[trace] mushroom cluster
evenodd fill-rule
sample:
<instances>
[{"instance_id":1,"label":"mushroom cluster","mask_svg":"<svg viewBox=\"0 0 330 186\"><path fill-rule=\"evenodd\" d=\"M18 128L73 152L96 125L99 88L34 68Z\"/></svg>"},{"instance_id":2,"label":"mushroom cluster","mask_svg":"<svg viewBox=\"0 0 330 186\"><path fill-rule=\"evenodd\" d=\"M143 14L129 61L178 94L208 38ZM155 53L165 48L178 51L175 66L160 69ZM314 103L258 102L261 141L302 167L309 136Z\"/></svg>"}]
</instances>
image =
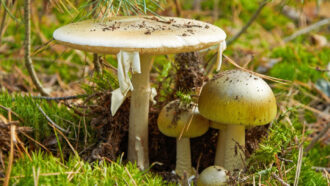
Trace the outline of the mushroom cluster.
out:
<instances>
[{"instance_id":1,"label":"mushroom cluster","mask_svg":"<svg viewBox=\"0 0 330 186\"><path fill-rule=\"evenodd\" d=\"M131 91L131 103L129 121L128 158L131 162L136 162L140 169L145 169L149 167L148 148L148 125L149 103L151 95L155 95L150 87L149 75L155 55L180 53L203 50L218 44L218 52L217 71L220 67L222 51L226 48L225 41L226 35L222 29L210 24L194 20L170 17L140 16L124 17L114 17L102 23L90 20L70 24L57 29L53 35L54 39L64 45L74 48L95 53L112 54L117 54L119 88L112 91L111 106L111 112L113 116ZM177 138L177 157L176 172L180 175L185 174L189 175L193 174L191 164L190 145L189 138L202 135L208 130L209 126L220 130L216 152L215 165L220 165L231 171L244 167L245 126L251 126L264 125L273 120L276 114L276 101L271 89L262 79L250 73L239 70L232 70L223 72L203 86L197 105L181 110L179 101L174 101L165 106L159 115L158 122L159 130L165 135Z\"/></svg>"},{"instance_id":2,"label":"mushroom cluster","mask_svg":"<svg viewBox=\"0 0 330 186\"><path fill-rule=\"evenodd\" d=\"M111 112L114 115L127 96L129 91L131 91L131 103L129 121L128 158L131 162L136 162L140 169L145 169L149 167L148 148L148 124L149 102L151 92L149 79L149 75L153 62L153 55L169 54L196 51L208 48L217 44L220 55L225 48L225 41L226 35L224 31L218 27L204 22L188 19L169 17L141 16L119 16L100 23L94 20L90 20L69 24L58 29L52 34L55 40L64 45L74 48L95 53L112 54L117 54L118 66L118 79L120 87L112 92L111 105ZM221 64L221 54L218 59L218 64ZM132 82L130 79L130 72L132 75Z\"/></svg>"}]
</instances>

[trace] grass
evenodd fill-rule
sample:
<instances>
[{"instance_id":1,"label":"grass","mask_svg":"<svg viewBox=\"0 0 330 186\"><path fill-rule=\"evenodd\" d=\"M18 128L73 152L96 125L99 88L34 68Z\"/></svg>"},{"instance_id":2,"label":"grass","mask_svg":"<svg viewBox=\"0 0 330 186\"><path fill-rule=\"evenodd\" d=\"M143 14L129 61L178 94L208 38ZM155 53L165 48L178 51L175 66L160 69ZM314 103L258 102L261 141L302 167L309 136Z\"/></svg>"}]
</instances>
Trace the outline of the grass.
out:
<instances>
[{"instance_id":1,"label":"grass","mask_svg":"<svg viewBox=\"0 0 330 186\"><path fill-rule=\"evenodd\" d=\"M32 154L32 161L27 157L22 157L14 164L11 175L12 177L10 184L19 186L22 185L36 185L36 183L40 185L65 185L69 186L80 185L84 186L91 185L146 185L150 186L173 185L164 181L158 176L148 172L142 172L134 165L130 163L123 165L120 159L116 162L109 163L104 161L89 163L83 161L78 157L71 157L63 165L60 160L54 156L36 152Z\"/></svg>"}]
</instances>

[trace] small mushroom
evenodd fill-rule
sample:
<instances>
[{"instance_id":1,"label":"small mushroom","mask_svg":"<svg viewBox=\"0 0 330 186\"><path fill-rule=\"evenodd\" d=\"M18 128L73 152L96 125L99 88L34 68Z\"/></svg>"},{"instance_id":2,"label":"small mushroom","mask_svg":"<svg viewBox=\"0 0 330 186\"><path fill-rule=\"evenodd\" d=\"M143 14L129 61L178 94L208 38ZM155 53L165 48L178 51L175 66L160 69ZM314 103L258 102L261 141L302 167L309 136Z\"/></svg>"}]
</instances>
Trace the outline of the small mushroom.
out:
<instances>
[{"instance_id":1,"label":"small mushroom","mask_svg":"<svg viewBox=\"0 0 330 186\"><path fill-rule=\"evenodd\" d=\"M140 169L144 169L149 166L148 149L148 124L149 100L151 92L149 76L153 61L153 55L171 54L196 51L208 48L215 45L219 45L219 55L225 48L225 42L226 35L224 31L218 27L204 22L188 19L169 17L141 16L117 16L103 22L98 22L94 20L89 20L68 24L54 31L53 36L56 41L64 45L74 48L95 53L112 54L117 54L118 64L118 77L120 88L113 91L111 101L111 113L114 115L127 96L129 91L131 91L131 103L129 121L128 158L131 162L136 162ZM130 68L132 73L132 83L129 77ZM218 57L218 64L221 64L221 54ZM193 34L187 31L192 30Z\"/></svg>"},{"instance_id":2,"label":"small mushroom","mask_svg":"<svg viewBox=\"0 0 330 186\"><path fill-rule=\"evenodd\" d=\"M204 86L201 92L198 103L200 114L206 118L223 125L226 125L225 131L225 135L222 149L225 149L218 154L223 153L223 161L221 163L228 171L244 168L245 153L241 150L245 148L245 126L255 126L264 125L272 121L275 117L277 112L276 99L271 89L265 81L258 77L250 73L240 70L231 70L220 73L217 78L210 81Z\"/></svg>"},{"instance_id":3,"label":"small mushroom","mask_svg":"<svg viewBox=\"0 0 330 186\"><path fill-rule=\"evenodd\" d=\"M197 186L218 186L227 185L228 180L229 178L227 174L229 172L222 167L213 165L215 166L211 166L203 170L199 177L197 181Z\"/></svg>"},{"instance_id":4,"label":"small mushroom","mask_svg":"<svg viewBox=\"0 0 330 186\"><path fill-rule=\"evenodd\" d=\"M165 135L171 137L177 138L177 142L176 167L175 171L179 176L183 177L184 173L189 177L194 173L193 169L191 165L191 161L190 138L198 137L206 133L209 127L209 121L200 115L199 115L197 107L191 103L189 106L180 107L180 100L174 100L163 107L158 117L158 122L157 120L159 130ZM188 125L190 120L191 120L189 127ZM182 133L181 139L179 138Z\"/></svg>"}]
</instances>

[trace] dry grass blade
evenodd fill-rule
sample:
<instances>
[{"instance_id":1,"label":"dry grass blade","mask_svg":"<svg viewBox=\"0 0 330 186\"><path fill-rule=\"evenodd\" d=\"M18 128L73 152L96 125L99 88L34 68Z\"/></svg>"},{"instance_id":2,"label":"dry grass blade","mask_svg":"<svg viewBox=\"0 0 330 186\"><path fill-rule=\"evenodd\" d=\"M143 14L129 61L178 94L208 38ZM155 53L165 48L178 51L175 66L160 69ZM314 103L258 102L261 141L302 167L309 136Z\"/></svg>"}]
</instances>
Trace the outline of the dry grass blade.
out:
<instances>
[{"instance_id":1,"label":"dry grass blade","mask_svg":"<svg viewBox=\"0 0 330 186\"><path fill-rule=\"evenodd\" d=\"M318 114L318 116L323 118L327 121L330 121L330 114L323 112L314 108L301 103L300 102L293 99L291 99L291 101L293 104L294 105L299 106L314 113Z\"/></svg>"},{"instance_id":2,"label":"dry grass blade","mask_svg":"<svg viewBox=\"0 0 330 186\"><path fill-rule=\"evenodd\" d=\"M313 147L318 141L320 139L327 133L330 127L330 123L328 123L326 127L316 136L312 139L311 143L306 147L305 152L307 155L307 152L313 148Z\"/></svg>"},{"instance_id":3,"label":"dry grass blade","mask_svg":"<svg viewBox=\"0 0 330 186\"><path fill-rule=\"evenodd\" d=\"M294 186L297 186L298 185L301 169L303 157L303 146L304 145L300 144L298 156L297 166L296 167L296 171L294 183Z\"/></svg>"},{"instance_id":4,"label":"dry grass blade","mask_svg":"<svg viewBox=\"0 0 330 186\"><path fill-rule=\"evenodd\" d=\"M248 72L260 77L261 78L269 80L275 82L283 84L293 83L291 81L282 79L269 76L257 73L250 70L244 68L240 66L233 60L227 56L225 55L223 55L227 60L229 62L234 66L241 70Z\"/></svg>"},{"instance_id":5,"label":"dry grass blade","mask_svg":"<svg viewBox=\"0 0 330 186\"><path fill-rule=\"evenodd\" d=\"M36 173L35 168L33 165L33 174L34 182L34 186L38 186L39 180L40 171L40 167L39 166L37 171Z\"/></svg>"},{"instance_id":6,"label":"dry grass blade","mask_svg":"<svg viewBox=\"0 0 330 186\"><path fill-rule=\"evenodd\" d=\"M7 111L7 112L11 112L11 114L18 118L20 121L20 122L24 122L24 120L16 113L12 111L11 110L11 109L6 107L2 105L0 105L0 109L1 108Z\"/></svg>"},{"instance_id":7,"label":"dry grass blade","mask_svg":"<svg viewBox=\"0 0 330 186\"><path fill-rule=\"evenodd\" d=\"M26 132L21 131L22 134L26 137L40 146L48 152L51 153L51 151L46 147L39 142L34 139L25 133Z\"/></svg>"},{"instance_id":8,"label":"dry grass blade","mask_svg":"<svg viewBox=\"0 0 330 186\"><path fill-rule=\"evenodd\" d=\"M14 157L14 144L16 141L16 127L15 125L11 125L10 130L10 148L8 164L6 172L6 174L4 182L4 186L8 186L9 184L10 176L12 168L13 161ZM8 115L8 122L11 122L11 113L9 110Z\"/></svg>"},{"instance_id":9,"label":"dry grass blade","mask_svg":"<svg viewBox=\"0 0 330 186\"><path fill-rule=\"evenodd\" d=\"M136 182L128 170L126 166L125 168L124 168L126 172L132 181L133 183L133 185L137 186L137 183Z\"/></svg>"}]
</instances>

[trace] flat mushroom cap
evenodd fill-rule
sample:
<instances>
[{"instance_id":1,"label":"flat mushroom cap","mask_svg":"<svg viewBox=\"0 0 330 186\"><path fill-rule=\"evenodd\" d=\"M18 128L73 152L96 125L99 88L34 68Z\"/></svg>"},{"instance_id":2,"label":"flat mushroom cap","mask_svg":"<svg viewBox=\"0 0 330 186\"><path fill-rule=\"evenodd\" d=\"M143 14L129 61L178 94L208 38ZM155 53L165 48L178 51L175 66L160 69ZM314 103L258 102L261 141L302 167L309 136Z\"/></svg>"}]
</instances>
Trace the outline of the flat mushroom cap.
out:
<instances>
[{"instance_id":1,"label":"flat mushroom cap","mask_svg":"<svg viewBox=\"0 0 330 186\"><path fill-rule=\"evenodd\" d=\"M167 106L163 107L158 117L157 121L159 130L165 135L171 137L175 137L175 138L179 137L181 132L185 126L189 121L192 115L193 114L192 120L188 129L184 131L182 137L184 137L191 138L200 136L206 133L209 127L209 120L208 120L203 117L198 113L198 109L199 108L195 108L196 112L195 110L194 114L191 107L187 110L179 110L179 102L178 100L174 100L166 105Z\"/></svg>"},{"instance_id":2,"label":"flat mushroom cap","mask_svg":"<svg viewBox=\"0 0 330 186\"><path fill-rule=\"evenodd\" d=\"M121 50L129 52L136 52L148 54L165 54L180 53L199 50L207 48L225 40L226 36L225 32L217 26L200 21L180 18L168 17L142 16L120 16L118 17L114 17L109 20L102 23L97 22L94 20L90 20L74 23L61 27L54 31L53 35L54 39L63 44L73 48L97 53L114 54L118 53Z\"/></svg>"},{"instance_id":3,"label":"flat mushroom cap","mask_svg":"<svg viewBox=\"0 0 330 186\"><path fill-rule=\"evenodd\" d=\"M276 100L271 89L264 80L250 73L239 70L228 70L230 71L225 71L219 74L219 77L208 82L203 88L199 98L199 110L201 115L213 121L228 125L235 124L255 126L267 124L275 118L277 110Z\"/></svg>"},{"instance_id":4,"label":"flat mushroom cap","mask_svg":"<svg viewBox=\"0 0 330 186\"><path fill-rule=\"evenodd\" d=\"M229 178L227 175L227 169L226 171L223 167L217 166L210 166L202 171L202 172L199 176L198 180L197 181L197 186L214 186L227 185L227 182Z\"/></svg>"}]
</instances>

